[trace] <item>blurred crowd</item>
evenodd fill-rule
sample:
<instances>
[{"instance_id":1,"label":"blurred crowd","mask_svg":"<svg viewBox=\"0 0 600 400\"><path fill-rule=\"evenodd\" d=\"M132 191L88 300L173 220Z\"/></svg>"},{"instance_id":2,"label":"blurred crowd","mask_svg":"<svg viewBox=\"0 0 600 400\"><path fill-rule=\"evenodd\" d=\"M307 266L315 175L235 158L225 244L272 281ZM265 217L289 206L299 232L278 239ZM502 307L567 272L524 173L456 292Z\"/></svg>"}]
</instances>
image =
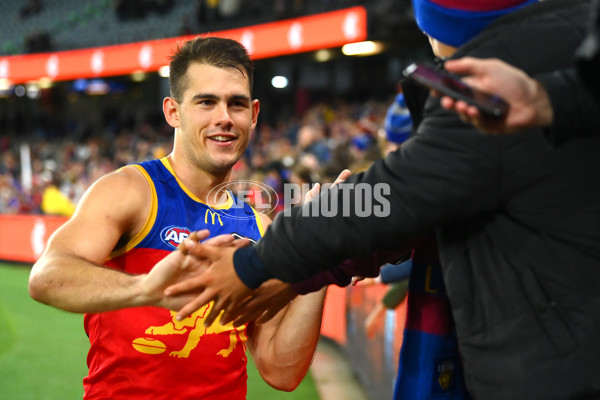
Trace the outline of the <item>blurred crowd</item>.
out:
<instances>
[{"instance_id":1,"label":"blurred crowd","mask_svg":"<svg viewBox=\"0 0 600 400\"><path fill-rule=\"evenodd\" d=\"M179 35L197 34L215 30L230 29L288 18L292 18L359 5L375 5L386 9L403 10L407 7L391 0L267 0L263 1L243 0L96 0L74 7L69 6L68 2L57 0L24 0L21 4L6 11L7 16L13 16L20 22L14 26L9 36L0 38L0 53L8 55L57 51L76 48L78 43L85 47L106 45L102 40L102 35L79 43L76 33L71 36L64 33L70 31L77 32L78 27L84 25L91 31L104 31L109 26L134 26L137 33L153 39L173 36L173 30L164 27L179 26ZM116 42L126 43L132 39L125 33ZM160 18L160 23L156 23L156 17ZM51 15L60 15L58 19ZM15 30L21 34L14 35ZM111 25L106 25L109 20Z\"/></svg>"},{"instance_id":2,"label":"blurred crowd","mask_svg":"<svg viewBox=\"0 0 600 400\"><path fill-rule=\"evenodd\" d=\"M92 131L84 135L56 135L41 138L3 134L0 143L0 214L40 214L71 215L86 189L101 176L128 164L166 156L170 153L172 129L152 118L146 118L137 123ZM232 179L266 184L278 193L278 204L272 204L273 214L283 209L283 189L285 183L308 184L332 182L343 169L348 168L354 173L364 170L368 165L396 146L397 138L387 135L383 127L390 102L370 101L354 104L339 101L334 104L319 103L312 106L301 116L273 126L260 120L248 150L234 168ZM260 199L262 203L276 199Z\"/></svg>"}]
</instances>

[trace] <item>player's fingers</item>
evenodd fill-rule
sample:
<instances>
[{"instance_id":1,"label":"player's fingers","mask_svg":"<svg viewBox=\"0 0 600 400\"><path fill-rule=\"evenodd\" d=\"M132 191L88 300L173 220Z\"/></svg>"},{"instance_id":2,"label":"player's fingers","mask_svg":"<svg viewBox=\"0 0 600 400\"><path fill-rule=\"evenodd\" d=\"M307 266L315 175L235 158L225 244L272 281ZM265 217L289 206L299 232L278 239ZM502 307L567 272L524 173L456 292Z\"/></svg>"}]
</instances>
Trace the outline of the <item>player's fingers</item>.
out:
<instances>
[{"instance_id":1,"label":"player's fingers","mask_svg":"<svg viewBox=\"0 0 600 400\"><path fill-rule=\"evenodd\" d=\"M179 265L179 269L183 271L189 271L194 268L194 266L198 264L198 263L194 257L186 253L186 257L181 261Z\"/></svg>"},{"instance_id":2,"label":"player's fingers","mask_svg":"<svg viewBox=\"0 0 600 400\"><path fill-rule=\"evenodd\" d=\"M199 278L204 272L208 270L211 264L210 260L198 258L188 254L182 263L181 269L187 273L184 275L180 275L179 279L177 279L178 283L183 282L189 279L194 278Z\"/></svg>"},{"instance_id":3,"label":"player's fingers","mask_svg":"<svg viewBox=\"0 0 600 400\"><path fill-rule=\"evenodd\" d=\"M191 290L196 290L205 286L205 281L204 274L195 276L169 286L163 291L166 296L173 296L190 291Z\"/></svg>"},{"instance_id":4,"label":"player's fingers","mask_svg":"<svg viewBox=\"0 0 600 400\"><path fill-rule=\"evenodd\" d=\"M209 259L213 259L218 256L220 250L218 246L214 246L209 244L196 242L195 241L191 241L185 244L188 249L188 253L196 257L200 258Z\"/></svg>"},{"instance_id":5,"label":"player's fingers","mask_svg":"<svg viewBox=\"0 0 600 400\"><path fill-rule=\"evenodd\" d=\"M234 242L230 245L235 248L240 248L248 246L251 242L252 243L249 239L243 238L244 239L240 239L233 241Z\"/></svg>"},{"instance_id":6,"label":"player's fingers","mask_svg":"<svg viewBox=\"0 0 600 400\"><path fill-rule=\"evenodd\" d=\"M192 232L187 238L178 245L177 249L185 255L189 254L190 250L196 246L196 244L208 237L210 233L207 229L196 231Z\"/></svg>"},{"instance_id":7,"label":"player's fingers","mask_svg":"<svg viewBox=\"0 0 600 400\"><path fill-rule=\"evenodd\" d=\"M193 240L197 242L201 241L207 238L210 234L210 233L208 229L205 229L201 230L192 232L188 238Z\"/></svg>"},{"instance_id":8,"label":"player's fingers","mask_svg":"<svg viewBox=\"0 0 600 400\"><path fill-rule=\"evenodd\" d=\"M212 300L212 292L206 290L185 305L177 312L176 319L181 320L189 316L194 312L199 309L210 301Z\"/></svg>"},{"instance_id":9,"label":"player's fingers","mask_svg":"<svg viewBox=\"0 0 600 400\"><path fill-rule=\"evenodd\" d=\"M187 255L189 253L188 248L185 243L185 241L183 241L177 246L177 250L183 254L183 255Z\"/></svg>"},{"instance_id":10,"label":"player's fingers","mask_svg":"<svg viewBox=\"0 0 600 400\"><path fill-rule=\"evenodd\" d=\"M235 239L235 237L229 234L222 234L206 240L202 243L205 245L217 246L221 246L226 245L232 243Z\"/></svg>"},{"instance_id":11,"label":"player's fingers","mask_svg":"<svg viewBox=\"0 0 600 400\"><path fill-rule=\"evenodd\" d=\"M192 232L192 235L184 240L177 246L177 250L184 254L184 255L188 255L189 254L189 250L195 245L195 241L190 237L194 234Z\"/></svg>"},{"instance_id":12,"label":"player's fingers","mask_svg":"<svg viewBox=\"0 0 600 400\"><path fill-rule=\"evenodd\" d=\"M185 251L181 250L177 253L183 254L183 259L178 263L180 271L190 271L197 275L200 272L206 269L210 265L211 261L208 257L197 256L192 250L199 244L193 240L187 238L180 245L181 247L186 249Z\"/></svg>"}]
</instances>

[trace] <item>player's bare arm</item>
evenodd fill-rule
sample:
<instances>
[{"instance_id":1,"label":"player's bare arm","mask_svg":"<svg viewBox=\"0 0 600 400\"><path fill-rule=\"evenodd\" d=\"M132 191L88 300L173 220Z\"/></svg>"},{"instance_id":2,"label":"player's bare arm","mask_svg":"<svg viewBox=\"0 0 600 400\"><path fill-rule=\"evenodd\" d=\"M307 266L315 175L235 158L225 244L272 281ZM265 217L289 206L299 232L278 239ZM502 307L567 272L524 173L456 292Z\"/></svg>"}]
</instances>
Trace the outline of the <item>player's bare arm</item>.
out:
<instances>
[{"instance_id":1,"label":"player's bare arm","mask_svg":"<svg viewBox=\"0 0 600 400\"><path fill-rule=\"evenodd\" d=\"M309 369L320 333L326 287L320 291L302 296L297 296L288 284L274 279L269 282L277 286L269 288L277 292L292 293L291 298L282 293L279 297L292 300L285 306L271 319L263 324L251 323L248 328L248 348L263 379L272 386L279 390L292 391L299 385ZM262 225L266 228L271 222L268 217L262 216Z\"/></svg>"},{"instance_id":2,"label":"player's bare arm","mask_svg":"<svg viewBox=\"0 0 600 400\"><path fill-rule=\"evenodd\" d=\"M320 291L297 297L286 307L281 310L276 316L263 324L251 323L248 328L248 348L263 379L272 386L280 390L290 391L295 389L302 381L309 369L320 334L326 288L320 289Z\"/></svg>"},{"instance_id":3,"label":"player's bare arm","mask_svg":"<svg viewBox=\"0 0 600 400\"><path fill-rule=\"evenodd\" d=\"M168 264L175 266L182 263L186 255L177 251L160 262L166 266L152 271L149 275L133 275L101 266L113 250L130 239L142 229L150 210L150 188L143 176L133 167L127 167L103 177L88 190L71 219L53 234L43 254L33 267L29 283L30 294L36 300L68 311L86 313L107 311L121 308L148 305L159 305L175 308L181 304L170 304L163 294L164 279L175 279Z\"/></svg>"}]
</instances>

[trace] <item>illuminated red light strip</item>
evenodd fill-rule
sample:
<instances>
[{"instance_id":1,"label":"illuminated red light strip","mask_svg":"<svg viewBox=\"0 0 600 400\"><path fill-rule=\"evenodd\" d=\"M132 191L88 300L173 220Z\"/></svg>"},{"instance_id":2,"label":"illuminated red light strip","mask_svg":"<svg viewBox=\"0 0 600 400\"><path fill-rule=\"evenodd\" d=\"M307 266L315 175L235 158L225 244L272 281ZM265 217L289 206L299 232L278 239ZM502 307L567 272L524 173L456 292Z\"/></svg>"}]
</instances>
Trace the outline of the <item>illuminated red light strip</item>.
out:
<instances>
[{"instance_id":1,"label":"illuminated red light strip","mask_svg":"<svg viewBox=\"0 0 600 400\"><path fill-rule=\"evenodd\" d=\"M46 78L56 81L129 74L136 71L156 71L161 67L169 64L169 57L176 45L197 36L192 35L172 38L77 50L14 56L0 57L0 79L7 79L12 85ZM367 15L365 7L353 7L347 9L292 19L228 30L206 33L202 35L227 37L241 42L249 51L253 59L267 58L340 46L349 43L366 40L367 36Z\"/></svg>"}]
</instances>

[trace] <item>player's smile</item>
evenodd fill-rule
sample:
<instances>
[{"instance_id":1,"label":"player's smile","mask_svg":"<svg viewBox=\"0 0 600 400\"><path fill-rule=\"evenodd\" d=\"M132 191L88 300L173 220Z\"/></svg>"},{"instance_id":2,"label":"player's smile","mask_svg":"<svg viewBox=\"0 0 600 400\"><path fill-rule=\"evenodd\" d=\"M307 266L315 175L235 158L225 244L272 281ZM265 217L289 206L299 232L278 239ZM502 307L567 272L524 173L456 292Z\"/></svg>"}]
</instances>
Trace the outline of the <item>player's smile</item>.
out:
<instances>
[{"instance_id":1,"label":"player's smile","mask_svg":"<svg viewBox=\"0 0 600 400\"><path fill-rule=\"evenodd\" d=\"M237 141L237 136L233 134L229 133L218 133L220 134L215 134L208 137L208 139L219 144L224 145L231 145Z\"/></svg>"}]
</instances>

